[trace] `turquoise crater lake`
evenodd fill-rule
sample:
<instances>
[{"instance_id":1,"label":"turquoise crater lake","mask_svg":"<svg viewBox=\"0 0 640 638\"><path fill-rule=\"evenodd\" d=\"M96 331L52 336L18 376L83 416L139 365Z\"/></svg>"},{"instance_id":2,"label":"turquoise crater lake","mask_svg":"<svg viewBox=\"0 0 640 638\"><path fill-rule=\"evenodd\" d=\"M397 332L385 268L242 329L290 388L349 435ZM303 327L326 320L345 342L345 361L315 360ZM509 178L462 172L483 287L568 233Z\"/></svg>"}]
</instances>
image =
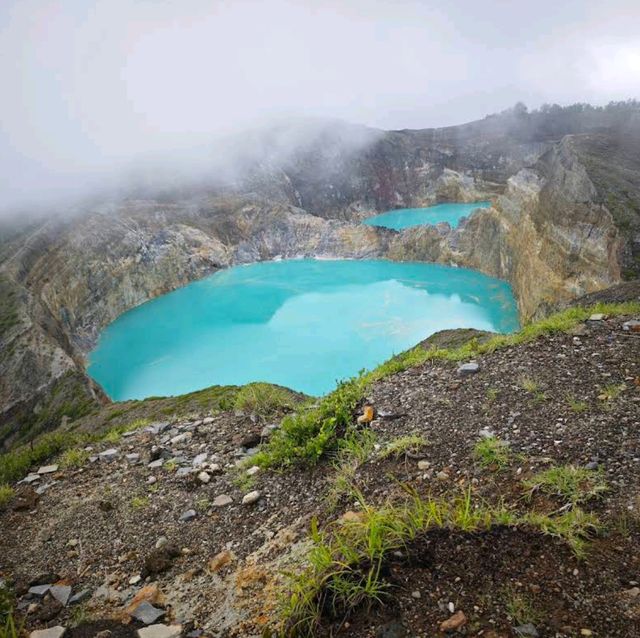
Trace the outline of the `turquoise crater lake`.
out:
<instances>
[{"instance_id":1,"label":"turquoise crater lake","mask_svg":"<svg viewBox=\"0 0 640 638\"><path fill-rule=\"evenodd\" d=\"M423 263L400 263L387 261L291 260L259 263L227 269L127 311L104 330L90 358L89 373L114 400L141 399L150 396L181 394L217 384L243 384L254 381L267 381L319 396L333 389L337 381L354 375L364 368L372 368L441 329L468 327L501 332L515 331L520 324L509 284L470 270Z\"/></svg>"},{"instance_id":2,"label":"turquoise crater lake","mask_svg":"<svg viewBox=\"0 0 640 638\"><path fill-rule=\"evenodd\" d=\"M479 208L486 208L491 206L491 202L487 201L469 203L446 203L424 208L412 208L392 210L366 219L362 222L367 225L385 227L400 231L410 227L426 225L434 225L441 222L448 222L452 228L456 228L463 217L467 217L475 210Z\"/></svg>"}]
</instances>

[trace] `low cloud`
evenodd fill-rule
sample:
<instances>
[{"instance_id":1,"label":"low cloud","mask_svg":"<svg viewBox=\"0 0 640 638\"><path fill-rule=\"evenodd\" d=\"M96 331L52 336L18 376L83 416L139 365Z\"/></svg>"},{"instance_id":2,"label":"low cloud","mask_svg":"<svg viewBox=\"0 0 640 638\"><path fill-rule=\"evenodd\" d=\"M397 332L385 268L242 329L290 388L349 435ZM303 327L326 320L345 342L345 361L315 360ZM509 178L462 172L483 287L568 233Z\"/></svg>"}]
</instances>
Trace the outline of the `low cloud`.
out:
<instances>
[{"instance_id":1,"label":"low cloud","mask_svg":"<svg viewBox=\"0 0 640 638\"><path fill-rule=\"evenodd\" d=\"M66 199L120 184L123 177L162 166L185 174L210 171L226 156L238 158L237 141L224 148L220 140L237 140L235 133L293 119L297 122L333 118L379 128L418 128L453 124L479 118L523 100L532 108L546 102L606 102L640 95L640 4L621 0L552 2L548 0L526 6L521 3L455 1L444 4L420 1L292 0L5 0L0 8L0 75L4 92L0 107L0 210L30 203L52 206ZM280 150L288 150L301 133L297 132Z\"/></svg>"}]
</instances>

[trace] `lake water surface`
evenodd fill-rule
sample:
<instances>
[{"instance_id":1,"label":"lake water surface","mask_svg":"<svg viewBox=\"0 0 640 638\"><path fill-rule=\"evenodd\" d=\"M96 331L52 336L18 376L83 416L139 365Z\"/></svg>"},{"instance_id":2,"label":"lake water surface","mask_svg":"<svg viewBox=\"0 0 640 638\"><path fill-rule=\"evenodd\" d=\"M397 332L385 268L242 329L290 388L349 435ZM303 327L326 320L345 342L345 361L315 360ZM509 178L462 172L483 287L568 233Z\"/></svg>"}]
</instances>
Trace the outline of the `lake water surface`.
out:
<instances>
[{"instance_id":1,"label":"lake water surface","mask_svg":"<svg viewBox=\"0 0 640 638\"><path fill-rule=\"evenodd\" d=\"M484 201L469 203L446 203L424 208L412 208L392 210L366 219L363 223L368 225L385 227L397 230L402 230L413 226L432 225L442 222L448 222L452 228L456 228L463 217L468 217L475 210L479 208L486 208L491 206L491 202Z\"/></svg>"},{"instance_id":2,"label":"lake water surface","mask_svg":"<svg viewBox=\"0 0 640 638\"><path fill-rule=\"evenodd\" d=\"M431 264L378 261L289 260L234 267L188 285L124 313L101 333L96 349L91 353L88 372L114 400L181 394L217 384L242 384L254 381L271 381L315 396L333 390L337 381L358 373L362 368L372 368L441 329L470 327L507 333L519 328L517 310L509 285L474 271Z\"/></svg>"}]
</instances>

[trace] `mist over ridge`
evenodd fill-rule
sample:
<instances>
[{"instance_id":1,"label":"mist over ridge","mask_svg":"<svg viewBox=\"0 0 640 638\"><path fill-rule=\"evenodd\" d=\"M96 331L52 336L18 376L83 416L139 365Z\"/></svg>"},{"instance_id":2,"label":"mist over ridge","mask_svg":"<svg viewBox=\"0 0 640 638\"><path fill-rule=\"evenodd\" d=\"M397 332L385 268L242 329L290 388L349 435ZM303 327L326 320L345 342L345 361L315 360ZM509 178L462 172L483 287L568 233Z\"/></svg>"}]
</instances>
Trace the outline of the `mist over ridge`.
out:
<instances>
[{"instance_id":1,"label":"mist over ridge","mask_svg":"<svg viewBox=\"0 0 640 638\"><path fill-rule=\"evenodd\" d=\"M0 61L5 97L0 105L0 211L34 205L68 208L70 200L98 192L114 192L137 181L208 178L213 173L234 172L243 153L235 148L240 131L271 129L273 122L342 120L374 129L392 130L440 127L478 120L520 101L535 109L545 103L589 102L600 105L640 95L640 10L636 2L617 0L604 6L598 2L539 3L528 9L491 1L480 6L464 0L448 3L446 11L436 3L413 0L371 3L358 0L313 2L282 0L213 3L202 0L152 2L148 0L7 0L0 8L0 46L10 53Z\"/></svg>"}]
</instances>

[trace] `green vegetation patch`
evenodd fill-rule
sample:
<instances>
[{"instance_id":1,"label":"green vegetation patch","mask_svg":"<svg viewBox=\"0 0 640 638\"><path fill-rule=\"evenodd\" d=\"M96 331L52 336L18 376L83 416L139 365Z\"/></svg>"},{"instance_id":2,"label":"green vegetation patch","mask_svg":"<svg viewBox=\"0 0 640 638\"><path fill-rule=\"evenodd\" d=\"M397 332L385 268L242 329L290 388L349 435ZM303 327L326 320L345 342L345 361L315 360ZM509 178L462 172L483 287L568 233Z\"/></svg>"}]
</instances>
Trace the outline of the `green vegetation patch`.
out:
<instances>
[{"instance_id":1,"label":"green vegetation patch","mask_svg":"<svg viewBox=\"0 0 640 638\"><path fill-rule=\"evenodd\" d=\"M334 509L342 498L348 496L357 497L357 490L355 480L357 469L373 455L376 447L376 436L370 429L351 430L344 438L339 441L339 447L334 464L335 474L331 482L328 496L329 508Z\"/></svg>"},{"instance_id":2,"label":"green vegetation patch","mask_svg":"<svg viewBox=\"0 0 640 638\"><path fill-rule=\"evenodd\" d=\"M366 378L361 375L350 380L340 383L336 389L316 404L302 409L295 413L284 418L280 429L275 432L265 448L253 457L253 463L263 467L285 467L301 461L316 463L325 452L336 447L338 434L344 436L351 429L355 410L363 396L367 383Z\"/></svg>"},{"instance_id":3,"label":"green vegetation patch","mask_svg":"<svg viewBox=\"0 0 640 638\"><path fill-rule=\"evenodd\" d=\"M559 498L568 504L575 505L583 503L600 496L607 491L607 484L602 472L570 465L553 467L539 473L524 482L525 487L530 490L531 495L537 491Z\"/></svg>"},{"instance_id":4,"label":"green vegetation patch","mask_svg":"<svg viewBox=\"0 0 640 638\"><path fill-rule=\"evenodd\" d=\"M483 468L489 468L501 470L505 468L509 463L511 459L511 453L509 444L502 440L492 436L481 439L474 447L474 456Z\"/></svg>"},{"instance_id":5,"label":"green vegetation patch","mask_svg":"<svg viewBox=\"0 0 640 638\"><path fill-rule=\"evenodd\" d=\"M266 383L257 382L245 385L239 389L235 398L235 408L239 410L256 413L262 416L267 416L279 411L293 409L299 400L298 395L289 389Z\"/></svg>"},{"instance_id":6,"label":"green vegetation patch","mask_svg":"<svg viewBox=\"0 0 640 638\"><path fill-rule=\"evenodd\" d=\"M59 464L63 469L76 468L82 467L87 461L89 457L89 452L81 448L73 447L66 450L60 455Z\"/></svg>"},{"instance_id":7,"label":"green vegetation patch","mask_svg":"<svg viewBox=\"0 0 640 638\"><path fill-rule=\"evenodd\" d=\"M57 431L45 434L30 442L0 456L0 484L13 482L20 479L26 475L31 467L39 465L56 456L60 455L60 464L64 467L78 467L84 463L85 453L81 448L91 443L106 441L111 442L119 439L123 432L133 430L148 424L147 420L139 420L125 425L120 425L98 434L92 434L80 431Z\"/></svg>"},{"instance_id":8,"label":"green vegetation patch","mask_svg":"<svg viewBox=\"0 0 640 638\"><path fill-rule=\"evenodd\" d=\"M13 498L14 492L13 488L9 485L5 483L0 483L0 508L4 507L9 501Z\"/></svg>"}]
</instances>

